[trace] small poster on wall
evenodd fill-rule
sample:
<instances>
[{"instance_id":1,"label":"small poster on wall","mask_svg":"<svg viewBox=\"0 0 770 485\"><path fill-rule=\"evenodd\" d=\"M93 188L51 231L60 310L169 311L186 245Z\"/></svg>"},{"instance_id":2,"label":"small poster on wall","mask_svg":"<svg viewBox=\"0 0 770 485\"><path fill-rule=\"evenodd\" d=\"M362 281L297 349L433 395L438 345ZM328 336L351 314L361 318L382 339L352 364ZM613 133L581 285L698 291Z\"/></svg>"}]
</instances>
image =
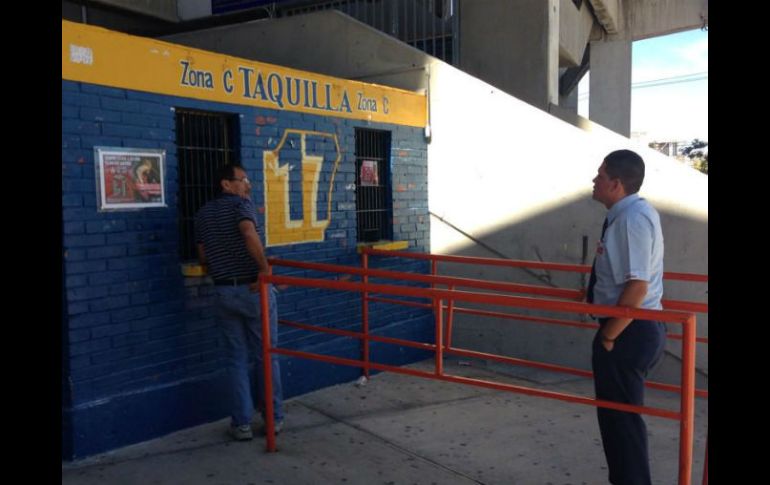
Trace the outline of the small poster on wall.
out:
<instances>
[{"instance_id":1,"label":"small poster on wall","mask_svg":"<svg viewBox=\"0 0 770 485\"><path fill-rule=\"evenodd\" d=\"M378 168L377 161L363 160L361 164L360 173L360 186L379 186L378 173Z\"/></svg>"},{"instance_id":2,"label":"small poster on wall","mask_svg":"<svg viewBox=\"0 0 770 485\"><path fill-rule=\"evenodd\" d=\"M113 210L136 209L158 207L166 207L164 181L165 157L165 150L123 148L117 147L95 147L95 158L98 204L99 210Z\"/></svg>"}]
</instances>

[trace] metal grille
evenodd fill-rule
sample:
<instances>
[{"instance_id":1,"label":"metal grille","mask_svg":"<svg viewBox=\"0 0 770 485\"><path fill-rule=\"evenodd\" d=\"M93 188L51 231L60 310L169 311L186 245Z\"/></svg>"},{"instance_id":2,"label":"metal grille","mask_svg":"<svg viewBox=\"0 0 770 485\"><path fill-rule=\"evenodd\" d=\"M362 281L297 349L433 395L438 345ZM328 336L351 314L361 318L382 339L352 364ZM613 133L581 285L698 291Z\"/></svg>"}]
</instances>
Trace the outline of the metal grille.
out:
<instances>
[{"instance_id":1,"label":"metal grille","mask_svg":"<svg viewBox=\"0 0 770 485\"><path fill-rule=\"evenodd\" d=\"M178 199L180 239L179 244L180 255L183 260L195 259L197 254L194 237L194 219L199 208L217 195L215 178L217 171L220 167L238 162L238 119L236 115L181 109L176 109L176 134L179 181L179 195Z\"/></svg>"},{"instance_id":2,"label":"metal grille","mask_svg":"<svg viewBox=\"0 0 770 485\"><path fill-rule=\"evenodd\" d=\"M459 28L457 9L458 0L339 0L331 1L293 2L299 6L281 7L280 3L275 4L275 16L289 16L327 9L337 9L352 17L448 63L457 65L457 35Z\"/></svg>"},{"instance_id":3,"label":"metal grille","mask_svg":"<svg viewBox=\"0 0 770 485\"><path fill-rule=\"evenodd\" d=\"M392 238L390 222L391 218L390 197L390 176L389 169L390 155L389 151L390 143L390 132L355 128L356 182L357 233L359 242L373 242ZM376 172L367 174L362 168L370 168L376 163Z\"/></svg>"}]
</instances>

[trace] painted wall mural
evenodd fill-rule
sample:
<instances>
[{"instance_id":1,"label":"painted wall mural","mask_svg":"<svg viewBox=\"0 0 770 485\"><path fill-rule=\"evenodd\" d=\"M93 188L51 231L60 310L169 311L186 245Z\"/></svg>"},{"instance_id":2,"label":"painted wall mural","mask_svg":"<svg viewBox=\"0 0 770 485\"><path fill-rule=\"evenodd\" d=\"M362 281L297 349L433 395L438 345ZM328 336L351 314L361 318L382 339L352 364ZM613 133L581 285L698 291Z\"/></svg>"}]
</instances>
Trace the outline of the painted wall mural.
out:
<instances>
[{"instance_id":1,"label":"painted wall mural","mask_svg":"<svg viewBox=\"0 0 770 485\"><path fill-rule=\"evenodd\" d=\"M266 150L263 156L265 206L266 246L276 246L307 242L323 242L325 231L331 221L331 208L334 185L334 180L341 157L339 142L336 134L293 129L286 129L274 150Z\"/></svg>"}]
</instances>

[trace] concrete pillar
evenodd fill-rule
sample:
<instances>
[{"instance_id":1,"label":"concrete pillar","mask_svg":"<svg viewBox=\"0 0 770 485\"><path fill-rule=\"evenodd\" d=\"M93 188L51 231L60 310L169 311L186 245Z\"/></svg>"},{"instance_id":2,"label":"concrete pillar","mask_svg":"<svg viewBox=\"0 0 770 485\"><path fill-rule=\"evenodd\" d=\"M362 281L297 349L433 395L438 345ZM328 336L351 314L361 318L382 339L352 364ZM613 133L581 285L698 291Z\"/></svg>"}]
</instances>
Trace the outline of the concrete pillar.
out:
<instances>
[{"instance_id":1,"label":"concrete pillar","mask_svg":"<svg viewBox=\"0 0 770 485\"><path fill-rule=\"evenodd\" d=\"M184 21L211 16L212 12L211 0L177 0L177 9L180 20Z\"/></svg>"},{"instance_id":2,"label":"concrete pillar","mask_svg":"<svg viewBox=\"0 0 770 485\"><path fill-rule=\"evenodd\" d=\"M565 96L559 96L559 106L564 109L573 112L577 115L578 109L578 97L579 91L577 86L569 93Z\"/></svg>"},{"instance_id":3,"label":"concrete pillar","mask_svg":"<svg viewBox=\"0 0 770 485\"><path fill-rule=\"evenodd\" d=\"M632 48L630 40L619 40L615 41L607 41L591 42L589 100L589 117L591 121L598 123L626 137L630 137L631 93L631 72Z\"/></svg>"},{"instance_id":4,"label":"concrete pillar","mask_svg":"<svg viewBox=\"0 0 770 485\"><path fill-rule=\"evenodd\" d=\"M578 113L578 91L577 86L566 96L559 96L559 101L558 105L552 103L548 108L549 113L568 123L578 126L578 122L579 118ZM566 69L561 69L562 73Z\"/></svg>"},{"instance_id":5,"label":"concrete pillar","mask_svg":"<svg viewBox=\"0 0 770 485\"><path fill-rule=\"evenodd\" d=\"M460 69L526 102L547 111L550 104L558 104L559 0L460 0Z\"/></svg>"}]
</instances>

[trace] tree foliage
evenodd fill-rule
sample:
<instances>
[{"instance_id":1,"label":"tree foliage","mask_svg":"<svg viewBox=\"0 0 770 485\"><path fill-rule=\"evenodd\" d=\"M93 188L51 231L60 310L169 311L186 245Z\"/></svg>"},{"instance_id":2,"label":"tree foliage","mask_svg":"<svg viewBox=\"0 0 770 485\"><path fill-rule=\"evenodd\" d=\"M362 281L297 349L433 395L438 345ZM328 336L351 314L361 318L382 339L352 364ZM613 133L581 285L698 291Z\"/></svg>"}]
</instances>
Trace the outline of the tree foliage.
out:
<instances>
[{"instance_id":1,"label":"tree foliage","mask_svg":"<svg viewBox=\"0 0 770 485\"><path fill-rule=\"evenodd\" d=\"M693 161L693 166L697 169L706 174L708 174L708 142L696 138L683 148L682 153Z\"/></svg>"},{"instance_id":2,"label":"tree foliage","mask_svg":"<svg viewBox=\"0 0 770 485\"><path fill-rule=\"evenodd\" d=\"M696 138L683 148L683 153L692 159L703 153L703 151L698 149L704 148L708 146L708 142L700 140Z\"/></svg>"}]
</instances>

